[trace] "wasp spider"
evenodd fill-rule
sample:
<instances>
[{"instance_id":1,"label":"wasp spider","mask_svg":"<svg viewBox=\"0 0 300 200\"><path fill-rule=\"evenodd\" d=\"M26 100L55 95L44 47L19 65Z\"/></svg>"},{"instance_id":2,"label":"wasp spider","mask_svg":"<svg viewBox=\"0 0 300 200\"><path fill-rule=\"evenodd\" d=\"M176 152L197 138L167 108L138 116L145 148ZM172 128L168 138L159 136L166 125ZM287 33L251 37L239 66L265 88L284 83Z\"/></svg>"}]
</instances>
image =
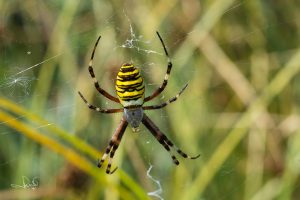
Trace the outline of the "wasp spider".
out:
<instances>
[{"instance_id":1,"label":"wasp spider","mask_svg":"<svg viewBox=\"0 0 300 200\"><path fill-rule=\"evenodd\" d=\"M177 100L177 99L186 88L188 84L183 87L177 95L165 102L159 105L143 106L144 103L150 101L161 93L166 87L172 66L172 63L164 43L159 33L156 32L159 39L164 49L165 54L168 59L167 71L163 81L162 85L149 96L145 97L145 92L144 81L138 69L132 63L127 63L122 65L117 75L115 86L116 92L118 97L113 96L100 87L98 81L95 76L92 65L93 63L94 54L101 36L99 36L95 44L88 67L89 72L94 81L94 85L98 92L110 100L121 104L123 108L111 109L103 109L95 106L89 103L79 91L78 93L82 99L90 109L103 113L113 113L122 112L124 113L120 123L112 137L101 159L98 163L98 167L100 168L108 155L109 157L106 173L111 174L116 171L117 167L111 171L112 160L117 149L121 141L123 135L129 123L130 124L134 132L137 132L141 122L145 125L162 146L170 153L174 163L178 166L179 162L175 156L171 152L172 146L176 150L178 154L185 158L194 159L198 158L200 155L193 157L189 156L173 144L148 117L144 112L146 110L160 109Z\"/></svg>"}]
</instances>

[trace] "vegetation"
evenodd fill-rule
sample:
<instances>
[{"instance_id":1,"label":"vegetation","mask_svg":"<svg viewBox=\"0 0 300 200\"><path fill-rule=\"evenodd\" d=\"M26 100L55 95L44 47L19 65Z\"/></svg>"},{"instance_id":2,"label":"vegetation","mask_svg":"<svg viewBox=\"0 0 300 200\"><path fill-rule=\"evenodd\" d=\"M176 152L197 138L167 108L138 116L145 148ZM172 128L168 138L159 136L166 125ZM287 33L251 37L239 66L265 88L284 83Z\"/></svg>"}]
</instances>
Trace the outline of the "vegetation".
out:
<instances>
[{"instance_id":1,"label":"vegetation","mask_svg":"<svg viewBox=\"0 0 300 200\"><path fill-rule=\"evenodd\" d=\"M210 199L282 199L295 199L299 198L300 146L299 79L300 63L300 28L299 24L300 6L299 1L236 1L230 0L216 1L200 0L122 1L117 0L107 1L50 0L0 1L0 199L156 199L160 198L189 200ZM146 81L146 95L151 94L162 82L168 63L155 31L159 31L168 49L173 65L168 85L164 93L148 105L158 104L171 98L188 82L189 86L177 101L160 110L147 112L160 129L178 146L192 156L200 153L201 157L195 160L184 159L179 156L180 165L175 167L169 155L143 125L137 135L128 128L115 155L112 168L118 165L118 170L112 175L106 175L105 166L99 170L96 165L123 114L102 114L89 110L76 92L80 90L90 103L105 108L117 108L121 107L97 93L87 69L92 49L98 36L102 36L95 55L94 70L102 87L114 94L114 80L120 66L126 62L133 62L141 71Z\"/></svg>"}]
</instances>

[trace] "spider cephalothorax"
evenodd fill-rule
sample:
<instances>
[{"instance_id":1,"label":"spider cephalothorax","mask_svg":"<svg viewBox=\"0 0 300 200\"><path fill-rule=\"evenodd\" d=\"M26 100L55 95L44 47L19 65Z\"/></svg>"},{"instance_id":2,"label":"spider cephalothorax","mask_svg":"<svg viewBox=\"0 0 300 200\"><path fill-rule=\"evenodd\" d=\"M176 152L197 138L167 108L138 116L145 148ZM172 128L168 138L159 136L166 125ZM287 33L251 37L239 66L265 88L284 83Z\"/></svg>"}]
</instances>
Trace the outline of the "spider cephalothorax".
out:
<instances>
[{"instance_id":1,"label":"spider cephalothorax","mask_svg":"<svg viewBox=\"0 0 300 200\"><path fill-rule=\"evenodd\" d=\"M124 116L127 122L131 125L133 132L135 132L139 131L139 126L142 121L144 112L143 111L142 107L138 107L136 108L124 108Z\"/></svg>"},{"instance_id":2,"label":"spider cephalothorax","mask_svg":"<svg viewBox=\"0 0 300 200\"><path fill-rule=\"evenodd\" d=\"M123 116L119 125L112 137L106 149L104 154L98 164L99 169L109 154L109 159L106 171L106 173L110 174L114 173L117 168L111 171L111 166L113 157L121 141L123 135L129 123L135 133L139 129L140 123L143 123L163 147L170 153L174 163L178 166L179 162L175 156L171 152L172 146L176 150L178 154L185 158L195 159L199 157L200 155L193 157L189 156L174 145L160 130L144 112L146 110L160 109L177 100L177 99L186 88L188 84L185 85L177 95L165 102L159 105L143 106L144 103L150 101L161 93L165 88L168 82L169 75L172 67L172 63L160 34L157 31L157 34L166 54L168 61L167 71L165 77L161 86L149 96L145 97L145 92L144 81L138 69L133 64L127 63L122 65L118 73L115 86L118 98L113 96L100 87L95 75L92 67L95 50L101 37L98 38L94 47L88 68L90 74L94 81L94 84L99 93L111 100L122 105L123 108L113 109L102 109L87 102L87 101L80 92L78 92L80 96L90 109L103 113L112 113L123 112Z\"/></svg>"}]
</instances>

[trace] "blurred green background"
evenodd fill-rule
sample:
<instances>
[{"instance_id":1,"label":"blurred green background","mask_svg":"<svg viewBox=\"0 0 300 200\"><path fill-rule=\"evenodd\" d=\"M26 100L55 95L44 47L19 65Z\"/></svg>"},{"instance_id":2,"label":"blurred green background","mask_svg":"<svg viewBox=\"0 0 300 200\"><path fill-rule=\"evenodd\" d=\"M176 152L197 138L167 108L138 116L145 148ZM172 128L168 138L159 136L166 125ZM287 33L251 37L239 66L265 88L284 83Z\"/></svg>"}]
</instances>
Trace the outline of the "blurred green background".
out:
<instances>
[{"instance_id":1,"label":"blurred green background","mask_svg":"<svg viewBox=\"0 0 300 200\"><path fill-rule=\"evenodd\" d=\"M300 5L299 1L267 1L247 0L243 1L173 0L140 1L100 0L83 1L73 0L60 1L56 0L42 1L35 0L17 1L0 1L0 199L179 199L184 200L217 199L251 199L255 200L280 199L296 199L300 196L299 183L300 157L299 112L300 84ZM202 154L198 160L188 160L177 156L181 164L175 167L169 155L143 125L138 135L128 128L116 153L112 168L119 167L114 175L105 175L106 163L101 170L97 168L96 164L121 118L122 114L105 115L88 109L77 94L78 89L92 104L106 108L119 108L120 106L99 95L94 87L87 68L93 46L98 36L102 37L95 55L94 69L101 86L114 95L114 81L119 68L124 62L133 62L141 71L146 81L146 95L150 94L162 83L167 65L167 60L155 31L159 31L166 45L173 63L173 67L167 88L160 96L146 105L158 104L172 97L188 82L189 87L176 102L161 110L147 112L160 129L179 147L191 155Z\"/></svg>"}]
</instances>

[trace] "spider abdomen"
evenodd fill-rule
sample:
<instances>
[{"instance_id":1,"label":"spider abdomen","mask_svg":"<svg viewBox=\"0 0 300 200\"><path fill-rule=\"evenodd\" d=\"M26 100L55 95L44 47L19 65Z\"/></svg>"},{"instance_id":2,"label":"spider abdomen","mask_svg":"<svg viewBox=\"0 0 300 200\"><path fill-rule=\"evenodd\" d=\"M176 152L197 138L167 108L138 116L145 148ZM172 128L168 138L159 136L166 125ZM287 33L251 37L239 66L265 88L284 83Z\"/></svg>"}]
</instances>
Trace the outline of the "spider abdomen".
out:
<instances>
[{"instance_id":1,"label":"spider abdomen","mask_svg":"<svg viewBox=\"0 0 300 200\"><path fill-rule=\"evenodd\" d=\"M134 106L141 106L144 102L144 82L142 77L138 69L131 64L123 64L120 69L117 75L116 85L115 86L117 95L123 107Z\"/></svg>"}]
</instances>

